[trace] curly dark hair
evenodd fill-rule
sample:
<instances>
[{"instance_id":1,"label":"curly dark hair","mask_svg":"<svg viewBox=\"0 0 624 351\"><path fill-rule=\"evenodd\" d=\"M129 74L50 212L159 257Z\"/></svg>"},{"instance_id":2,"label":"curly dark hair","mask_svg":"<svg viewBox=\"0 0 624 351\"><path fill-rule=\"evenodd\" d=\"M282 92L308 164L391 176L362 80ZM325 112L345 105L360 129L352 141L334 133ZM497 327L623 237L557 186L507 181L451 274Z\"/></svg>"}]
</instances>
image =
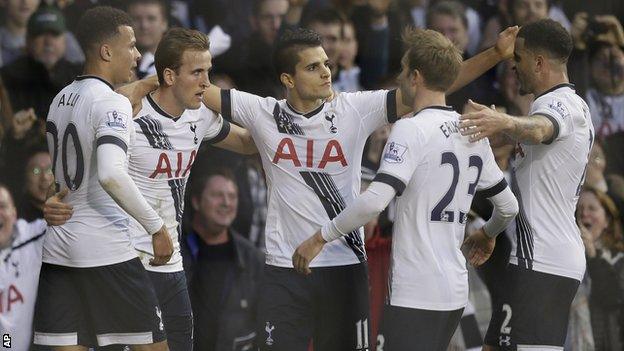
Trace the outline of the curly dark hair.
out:
<instances>
[{"instance_id":1,"label":"curly dark hair","mask_svg":"<svg viewBox=\"0 0 624 351\"><path fill-rule=\"evenodd\" d=\"M78 41L84 53L88 57L91 51L106 40L114 36L119 33L118 28L121 26L133 26L133 22L130 16L124 11L107 6L100 6L87 10L79 20L76 32Z\"/></svg>"},{"instance_id":2,"label":"curly dark hair","mask_svg":"<svg viewBox=\"0 0 624 351\"><path fill-rule=\"evenodd\" d=\"M567 30L559 23L551 19L543 19L526 25L521 28L518 34L518 38L524 38L525 42L525 48L531 51L540 51L548 54L550 58L557 59L566 63L573 49L573 42L571 37Z\"/></svg>"}]
</instances>

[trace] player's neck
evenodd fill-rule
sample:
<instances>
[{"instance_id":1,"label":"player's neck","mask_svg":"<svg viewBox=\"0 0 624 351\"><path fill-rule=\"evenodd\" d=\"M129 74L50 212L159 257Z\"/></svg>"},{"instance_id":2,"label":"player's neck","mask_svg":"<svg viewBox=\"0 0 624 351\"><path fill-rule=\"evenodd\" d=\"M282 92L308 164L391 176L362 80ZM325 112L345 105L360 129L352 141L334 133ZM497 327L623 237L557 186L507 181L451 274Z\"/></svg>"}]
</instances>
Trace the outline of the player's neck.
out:
<instances>
[{"instance_id":1,"label":"player's neck","mask_svg":"<svg viewBox=\"0 0 624 351\"><path fill-rule=\"evenodd\" d=\"M177 118L177 117L181 116L185 109L183 105L178 102L171 89L161 87L152 93L152 97L157 104L162 109L170 115Z\"/></svg>"},{"instance_id":2,"label":"player's neck","mask_svg":"<svg viewBox=\"0 0 624 351\"><path fill-rule=\"evenodd\" d=\"M95 63L91 63L87 61L85 64L83 71L83 75L88 76L95 76L100 78L114 86L120 82L114 82L114 75L107 69L101 65Z\"/></svg>"},{"instance_id":3,"label":"player's neck","mask_svg":"<svg viewBox=\"0 0 624 351\"><path fill-rule=\"evenodd\" d=\"M295 113L296 112L303 115L314 110L324 103L326 101L323 99L319 99L309 100L303 99L296 95L289 92L287 95L287 101L291 107L295 109Z\"/></svg>"},{"instance_id":4,"label":"player's neck","mask_svg":"<svg viewBox=\"0 0 624 351\"><path fill-rule=\"evenodd\" d=\"M569 83L567 72L563 71L558 71L556 72L551 72L537 80L536 86L533 93L535 97L537 97L556 86L561 84L565 84Z\"/></svg>"},{"instance_id":5,"label":"player's neck","mask_svg":"<svg viewBox=\"0 0 624 351\"><path fill-rule=\"evenodd\" d=\"M413 110L415 113L425 108L433 106L446 106L446 100L445 93L443 92L427 90L428 89L419 89L414 98Z\"/></svg>"}]
</instances>

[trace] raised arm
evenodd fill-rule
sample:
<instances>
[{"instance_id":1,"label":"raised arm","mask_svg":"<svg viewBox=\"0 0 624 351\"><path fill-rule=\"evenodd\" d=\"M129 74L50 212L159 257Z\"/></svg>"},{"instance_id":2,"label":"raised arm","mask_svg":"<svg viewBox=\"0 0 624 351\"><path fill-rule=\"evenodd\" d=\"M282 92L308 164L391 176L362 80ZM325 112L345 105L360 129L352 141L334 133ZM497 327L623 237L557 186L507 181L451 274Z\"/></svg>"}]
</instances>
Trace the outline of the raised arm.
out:
<instances>
[{"instance_id":1,"label":"raised arm","mask_svg":"<svg viewBox=\"0 0 624 351\"><path fill-rule=\"evenodd\" d=\"M519 28L516 26L509 27L499 34L496 45L467 60L462 63L460 73L455 81L446 94L450 94L462 88L480 76L500 62L513 57L514 44ZM404 105L402 101L402 95L401 88L398 88L396 96L397 116L403 116L413 111L411 106Z\"/></svg>"},{"instance_id":2,"label":"raised arm","mask_svg":"<svg viewBox=\"0 0 624 351\"><path fill-rule=\"evenodd\" d=\"M148 94L152 91L158 88L159 85L158 80L156 75L153 75L146 78L127 84L116 89L116 92L120 94L125 96L131 103L133 112L133 116L137 114L141 109L141 100Z\"/></svg>"},{"instance_id":3,"label":"raised arm","mask_svg":"<svg viewBox=\"0 0 624 351\"><path fill-rule=\"evenodd\" d=\"M513 56L514 45L517 34L519 30L518 26L509 27L499 34L498 39L495 46L486 50L462 63L461 69L458 77L447 93L450 94L462 88L480 76L498 63Z\"/></svg>"},{"instance_id":4,"label":"raised arm","mask_svg":"<svg viewBox=\"0 0 624 351\"><path fill-rule=\"evenodd\" d=\"M230 131L225 139L213 145L221 148L238 153L243 154L253 154L258 153L258 150L249 131L236 125L232 123L230 125Z\"/></svg>"}]
</instances>

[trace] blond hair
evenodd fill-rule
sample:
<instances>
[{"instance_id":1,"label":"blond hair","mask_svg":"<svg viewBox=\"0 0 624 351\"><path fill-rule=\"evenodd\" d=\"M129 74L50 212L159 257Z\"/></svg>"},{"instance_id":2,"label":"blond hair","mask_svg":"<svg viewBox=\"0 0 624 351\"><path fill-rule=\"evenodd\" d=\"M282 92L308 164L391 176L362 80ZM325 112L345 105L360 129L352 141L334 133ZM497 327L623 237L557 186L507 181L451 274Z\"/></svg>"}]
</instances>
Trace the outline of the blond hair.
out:
<instances>
[{"instance_id":1,"label":"blond hair","mask_svg":"<svg viewBox=\"0 0 624 351\"><path fill-rule=\"evenodd\" d=\"M441 33L431 30L408 28L403 33L402 37L407 49L405 56L407 66L410 71L418 70L423 76L426 85L429 89L437 91L447 91L454 82L459 74L462 61L462 56L461 52L448 38L444 37Z\"/></svg>"},{"instance_id":2,"label":"blond hair","mask_svg":"<svg viewBox=\"0 0 624 351\"><path fill-rule=\"evenodd\" d=\"M205 51L209 50L209 41L208 36L201 32L194 30L176 27L171 29L165 33L158 46L154 56L155 64L159 83L164 85L164 69L168 68L176 71L182 64L182 59L184 52L188 50L199 51Z\"/></svg>"}]
</instances>

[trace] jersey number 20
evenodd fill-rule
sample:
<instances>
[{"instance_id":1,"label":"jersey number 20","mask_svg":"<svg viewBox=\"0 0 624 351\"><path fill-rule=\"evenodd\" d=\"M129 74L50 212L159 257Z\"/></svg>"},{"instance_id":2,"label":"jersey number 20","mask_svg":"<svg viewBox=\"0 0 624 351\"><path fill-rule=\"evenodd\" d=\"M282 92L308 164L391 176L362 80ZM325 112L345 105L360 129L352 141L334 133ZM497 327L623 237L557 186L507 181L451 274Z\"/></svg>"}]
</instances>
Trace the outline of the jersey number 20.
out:
<instances>
[{"instance_id":1,"label":"jersey number 20","mask_svg":"<svg viewBox=\"0 0 624 351\"><path fill-rule=\"evenodd\" d=\"M82 182L84 174L84 160L80 141L76 127L74 124L70 123L65 130L62 141L61 149L63 177L66 185L72 192L79 188ZM56 125L49 121L46 124L46 132L51 134L52 138L52 143L51 147L53 172L56 178L56 164L58 153L58 130ZM70 136L76 153L76 168L73 180L68 173L68 160L67 155L68 143Z\"/></svg>"}]
</instances>

